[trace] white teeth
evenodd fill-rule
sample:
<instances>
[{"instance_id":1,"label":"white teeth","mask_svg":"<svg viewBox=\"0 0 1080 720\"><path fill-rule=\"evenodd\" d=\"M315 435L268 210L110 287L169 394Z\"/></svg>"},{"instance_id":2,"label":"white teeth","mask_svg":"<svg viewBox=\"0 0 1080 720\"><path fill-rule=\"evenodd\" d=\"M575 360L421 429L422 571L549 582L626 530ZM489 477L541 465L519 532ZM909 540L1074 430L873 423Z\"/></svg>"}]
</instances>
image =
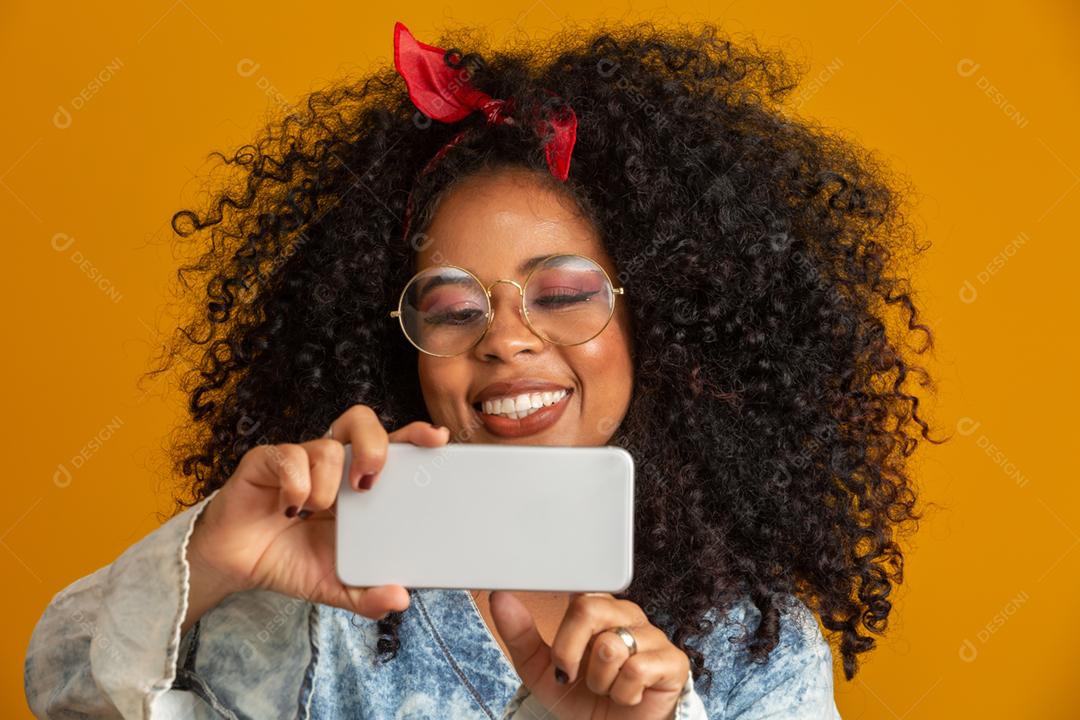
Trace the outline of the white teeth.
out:
<instances>
[{"instance_id":1,"label":"white teeth","mask_svg":"<svg viewBox=\"0 0 1080 720\"><path fill-rule=\"evenodd\" d=\"M517 396L486 400L481 403L482 410L485 414L500 415L514 419L526 417L542 407L554 405L561 401L567 394L567 390L557 390L522 394Z\"/></svg>"}]
</instances>

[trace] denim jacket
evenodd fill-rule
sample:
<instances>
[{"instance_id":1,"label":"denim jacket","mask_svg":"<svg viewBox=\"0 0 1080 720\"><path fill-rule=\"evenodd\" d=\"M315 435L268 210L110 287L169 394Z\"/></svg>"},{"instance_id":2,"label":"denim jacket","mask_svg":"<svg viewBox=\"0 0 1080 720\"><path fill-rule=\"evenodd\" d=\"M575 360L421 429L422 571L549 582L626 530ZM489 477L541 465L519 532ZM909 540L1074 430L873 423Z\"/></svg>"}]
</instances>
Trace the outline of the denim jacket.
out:
<instances>
[{"instance_id":1,"label":"denim jacket","mask_svg":"<svg viewBox=\"0 0 1080 720\"><path fill-rule=\"evenodd\" d=\"M39 718L110 718L172 720L295 718L299 720L475 719L520 720L557 717L532 697L486 625L468 589L416 589L400 626L398 656L376 664L377 621L341 609L259 589L234 593L206 613L181 637L180 628L187 609L189 578L186 549L195 518L215 493L175 516L122 553L114 562L76 581L55 595L33 630L24 664L25 693L32 712ZM689 675L673 717L677 720L784 718L839 719L833 697L832 654L810 610L795 597L782 615L780 639L765 665L756 664L725 638L755 627L760 615L749 600L735 607L698 648L715 674L710 692L698 694Z\"/></svg>"}]
</instances>

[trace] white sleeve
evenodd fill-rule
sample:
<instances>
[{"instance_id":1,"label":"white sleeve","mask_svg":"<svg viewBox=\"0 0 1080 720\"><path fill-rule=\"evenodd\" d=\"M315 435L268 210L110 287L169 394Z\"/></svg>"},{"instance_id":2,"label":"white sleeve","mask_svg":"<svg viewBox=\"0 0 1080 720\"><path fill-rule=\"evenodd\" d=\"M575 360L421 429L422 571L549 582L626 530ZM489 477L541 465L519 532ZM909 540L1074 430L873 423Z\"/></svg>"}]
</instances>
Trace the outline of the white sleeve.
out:
<instances>
[{"instance_id":1,"label":"white sleeve","mask_svg":"<svg viewBox=\"0 0 1080 720\"><path fill-rule=\"evenodd\" d=\"M702 699L694 689L692 670L688 675L687 685L683 688L677 708L674 720L708 720L705 707Z\"/></svg>"},{"instance_id":2,"label":"white sleeve","mask_svg":"<svg viewBox=\"0 0 1080 720\"><path fill-rule=\"evenodd\" d=\"M90 718L148 718L153 708L172 704L159 702L169 691L175 677L181 625L187 609L189 570L186 560L186 546L195 520L208 501L209 497L173 517L124 552L110 564L75 581L55 595L32 631L24 664L24 689L31 712L38 718L78 715ZM154 712L156 718L182 717Z\"/></svg>"},{"instance_id":3,"label":"white sleeve","mask_svg":"<svg viewBox=\"0 0 1080 720\"><path fill-rule=\"evenodd\" d=\"M175 516L129 548L110 564L78 580L55 595L32 632L24 664L24 689L29 707L37 718L122 718L126 720L186 720L221 717L216 708L239 713L256 710L250 717L296 717L289 706L301 696L297 690L311 661L308 613L311 604L268 591L249 591L232 594L201 617L182 639L179 631L187 613L190 573L185 551L196 519L217 491ZM283 697L272 690L287 694L292 703L279 704L272 715L258 713ZM268 627L273 630L265 641L257 632ZM294 611L282 616L282 606L294 607Z\"/></svg>"},{"instance_id":4,"label":"white sleeve","mask_svg":"<svg viewBox=\"0 0 1080 720\"><path fill-rule=\"evenodd\" d=\"M523 683L504 709L500 720L529 720L549 717L550 713L531 693ZM694 689L692 670L681 692L672 720L708 720L704 703Z\"/></svg>"}]
</instances>

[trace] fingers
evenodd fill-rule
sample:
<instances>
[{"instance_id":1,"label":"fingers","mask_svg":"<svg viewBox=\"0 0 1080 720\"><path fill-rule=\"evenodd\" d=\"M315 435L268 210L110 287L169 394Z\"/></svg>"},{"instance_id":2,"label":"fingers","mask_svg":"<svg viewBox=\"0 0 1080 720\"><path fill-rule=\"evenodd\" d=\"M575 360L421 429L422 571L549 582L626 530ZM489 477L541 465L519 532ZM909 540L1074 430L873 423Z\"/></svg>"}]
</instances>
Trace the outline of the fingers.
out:
<instances>
[{"instance_id":1,"label":"fingers","mask_svg":"<svg viewBox=\"0 0 1080 720\"><path fill-rule=\"evenodd\" d=\"M253 484L272 487L276 485L279 489L278 496L278 510L282 511L291 506L300 507L310 494L311 479L308 454L301 445L292 443L280 443L275 445L261 445L254 449L255 459L261 466L261 472L256 474Z\"/></svg>"},{"instance_id":2,"label":"fingers","mask_svg":"<svg viewBox=\"0 0 1080 720\"><path fill-rule=\"evenodd\" d=\"M604 631L592 638L591 648L588 652L588 658L584 669L586 686L594 693L601 695L607 695L618 675L623 664L631 657L629 649L621 639L613 632Z\"/></svg>"},{"instance_id":3,"label":"fingers","mask_svg":"<svg viewBox=\"0 0 1080 720\"><path fill-rule=\"evenodd\" d=\"M369 489L385 463L389 439L387 433L373 410L366 405L354 405L333 422L333 437L343 443L351 444L352 457L348 479L349 485L355 489Z\"/></svg>"},{"instance_id":4,"label":"fingers","mask_svg":"<svg viewBox=\"0 0 1080 720\"><path fill-rule=\"evenodd\" d=\"M343 443L330 439L318 439L302 443L301 447L307 452L310 475L310 490L308 496L301 504L292 506L299 510L298 516L302 519L307 516L305 511L316 512L331 509L335 504L341 480L345 457L345 449Z\"/></svg>"},{"instance_id":5,"label":"fingers","mask_svg":"<svg viewBox=\"0 0 1080 720\"><path fill-rule=\"evenodd\" d=\"M278 508L288 517L296 516L302 508L312 512L330 508L335 501L344 460L344 446L337 442L326 438L299 444L287 443L257 446L255 460L262 466L253 483L262 486L279 487Z\"/></svg>"},{"instance_id":6,"label":"fingers","mask_svg":"<svg viewBox=\"0 0 1080 720\"><path fill-rule=\"evenodd\" d=\"M306 517L313 512L330 509L335 504L345 458L344 443L350 443L352 455L348 481L355 490L371 489L385 464L389 441L406 442L425 447L439 447L450 440L450 429L421 421L412 422L388 435L374 411L368 406L354 405L331 424L332 435L300 444L290 443L260 445L250 451L241 462L257 468L248 481L257 486L279 488L279 509L288 517Z\"/></svg>"},{"instance_id":7,"label":"fingers","mask_svg":"<svg viewBox=\"0 0 1080 720\"><path fill-rule=\"evenodd\" d=\"M445 427L437 427L427 422L421 421L416 421L403 426L389 435L390 442L408 442L418 446L431 447L436 447L444 445L450 440L450 430Z\"/></svg>"},{"instance_id":8,"label":"fingers","mask_svg":"<svg viewBox=\"0 0 1080 720\"><path fill-rule=\"evenodd\" d=\"M446 444L449 440L450 432L448 428L437 428L426 422L418 421L410 423L388 435L377 415L369 406L355 404L332 423L333 438L351 445L352 457L348 480L351 487L358 490L368 490L373 486L385 464L389 442L409 442L419 446L434 447Z\"/></svg>"},{"instance_id":9,"label":"fingers","mask_svg":"<svg viewBox=\"0 0 1080 720\"><path fill-rule=\"evenodd\" d=\"M637 705L642 701L645 689L677 692L685 685L690 665L681 661L674 653L661 650L643 653L639 651L621 663L616 672L615 679L606 693L613 702L623 705ZM685 658L682 652L677 653Z\"/></svg>"},{"instance_id":10,"label":"fingers","mask_svg":"<svg viewBox=\"0 0 1080 720\"><path fill-rule=\"evenodd\" d=\"M567 674L570 682L575 681L588 645L594 636L614 627L623 626L633 629L639 652L643 649L642 628L651 626L643 611L632 601L614 599L610 594L590 593L572 593L568 608L552 642L551 649L552 662ZM621 642L617 636L610 634L617 641Z\"/></svg>"}]
</instances>

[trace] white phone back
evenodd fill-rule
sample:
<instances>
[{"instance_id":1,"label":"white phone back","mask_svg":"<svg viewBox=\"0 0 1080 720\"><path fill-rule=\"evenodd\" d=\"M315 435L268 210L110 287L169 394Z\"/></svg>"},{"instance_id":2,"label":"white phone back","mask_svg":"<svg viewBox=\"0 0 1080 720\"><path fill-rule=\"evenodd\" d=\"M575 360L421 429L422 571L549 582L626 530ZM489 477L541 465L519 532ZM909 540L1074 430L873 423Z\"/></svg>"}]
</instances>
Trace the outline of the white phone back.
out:
<instances>
[{"instance_id":1,"label":"white phone back","mask_svg":"<svg viewBox=\"0 0 1080 720\"><path fill-rule=\"evenodd\" d=\"M626 589L632 580L634 471L631 455L616 447L563 447L452 443L438 448L420 448L407 443L391 443L381 476L370 491L357 492L345 482L352 457L351 445L347 445L344 472L337 500L336 536L337 574L344 584L367 587L395 583L406 587L605 592L615 593Z\"/></svg>"}]
</instances>

